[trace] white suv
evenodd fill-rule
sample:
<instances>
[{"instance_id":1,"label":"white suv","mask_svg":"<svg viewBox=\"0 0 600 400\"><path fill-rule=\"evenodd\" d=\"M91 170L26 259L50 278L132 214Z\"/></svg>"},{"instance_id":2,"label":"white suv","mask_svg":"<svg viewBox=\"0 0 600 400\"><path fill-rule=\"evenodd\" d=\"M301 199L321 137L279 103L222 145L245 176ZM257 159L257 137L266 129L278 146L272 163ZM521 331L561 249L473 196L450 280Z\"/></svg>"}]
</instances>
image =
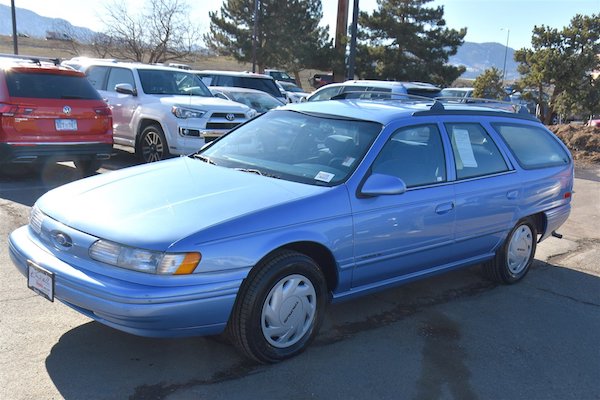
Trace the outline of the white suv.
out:
<instances>
[{"instance_id":1,"label":"white suv","mask_svg":"<svg viewBox=\"0 0 600 400\"><path fill-rule=\"evenodd\" d=\"M91 60L78 66L86 75L91 83L107 101L112 108L114 125L114 143L134 148L139 158L145 162L157 161L168 157L172 154L188 154L198 150L207 142L223 134L254 116L256 112L245 105L214 97L202 82L196 75L180 69L146 64Z\"/></svg>"}]
</instances>

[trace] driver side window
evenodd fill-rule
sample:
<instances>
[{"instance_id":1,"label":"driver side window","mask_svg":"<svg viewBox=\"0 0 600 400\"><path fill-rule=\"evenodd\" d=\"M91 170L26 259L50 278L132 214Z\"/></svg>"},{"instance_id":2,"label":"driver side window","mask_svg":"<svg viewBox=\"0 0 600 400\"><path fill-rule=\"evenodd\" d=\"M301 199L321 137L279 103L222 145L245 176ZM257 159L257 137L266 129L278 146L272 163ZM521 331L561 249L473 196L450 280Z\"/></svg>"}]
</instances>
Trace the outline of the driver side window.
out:
<instances>
[{"instance_id":1,"label":"driver side window","mask_svg":"<svg viewBox=\"0 0 600 400\"><path fill-rule=\"evenodd\" d=\"M372 172L395 176L403 180L408 188L440 183L446 181L446 166L442 141L439 129L435 124L421 125L402 128L395 132L384 146L372 166Z\"/></svg>"}]
</instances>

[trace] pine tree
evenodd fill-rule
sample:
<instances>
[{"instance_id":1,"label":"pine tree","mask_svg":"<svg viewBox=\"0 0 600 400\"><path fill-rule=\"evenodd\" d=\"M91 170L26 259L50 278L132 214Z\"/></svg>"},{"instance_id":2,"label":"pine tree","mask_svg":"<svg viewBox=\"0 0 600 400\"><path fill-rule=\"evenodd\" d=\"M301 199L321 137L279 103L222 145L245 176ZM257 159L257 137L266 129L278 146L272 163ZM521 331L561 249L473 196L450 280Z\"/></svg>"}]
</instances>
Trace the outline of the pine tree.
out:
<instances>
[{"instance_id":1,"label":"pine tree","mask_svg":"<svg viewBox=\"0 0 600 400\"><path fill-rule=\"evenodd\" d=\"M488 69L487 69L475 79L474 86L473 97L498 100L502 100L507 96L502 84L502 74L497 68L493 67Z\"/></svg>"},{"instance_id":2,"label":"pine tree","mask_svg":"<svg viewBox=\"0 0 600 400\"><path fill-rule=\"evenodd\" d=\"M599 108L598 102L600 85L592 77L592 70L600 70L600 14L588 16L577 15L571 20L570 25L560 30L543 25L534 27L532 38L532 49L521 49L515 52L514 58L519 63L518 70L523 76L519 83L521 87L536 89L537 96L536 101L543 106L543 122L552 123L552 116L559 112L567 115L571 113L581 111L591 113L597 112ZM544 90L550 90L550 97L549 104L545 104L543 97Z\"/></svg>"},{"instance_id":3,"label":"pine tree","mask_svg":"<svg viewBox=\"0 0 600 400\"><path fill-rule=\"evenodd\" d=\"M319 68L327 65L330 58L332 44L328 34L328 27L319 27L322 16L322 6L320 0L259 0L259 18L256 55L259 72L266 67L285 68L297 74L301 70L307 68ZM219 12L210 12L210 32L204 36L207 46L220 54L229 55L241 62L252 62L254 17L254 0L225 0Z\"/></svg>"},{"instance_id":4,"label":"pine tree","mask_svg":"<svg viewBox=\"0 0 600 400\"><path fill-rule=\"evenodd\" d=\"M378 9L371 14L361 12L359 22L361 28L359 36L361 43L358 50L357 63L358 75L362 78L393 80L424 81L445 85L449 85L464 72L464 67L455 67L447 64L450 55L454 55L461 44L466 33L466 28L458 30L448 29L443 18L443 5L432 9L424 6L433 0L378 0Z\"/></svg>"}]
</instances>

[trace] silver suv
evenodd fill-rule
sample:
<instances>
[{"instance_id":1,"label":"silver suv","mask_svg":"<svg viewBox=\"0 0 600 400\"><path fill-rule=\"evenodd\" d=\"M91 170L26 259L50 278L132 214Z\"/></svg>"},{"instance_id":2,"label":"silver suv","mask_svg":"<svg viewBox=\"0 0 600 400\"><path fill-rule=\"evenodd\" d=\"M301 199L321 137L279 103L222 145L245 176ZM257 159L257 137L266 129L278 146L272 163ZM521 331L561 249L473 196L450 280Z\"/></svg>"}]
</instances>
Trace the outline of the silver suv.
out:
<instances>
[{"instance_id":1,"label":"silver suv","mask_svg":"<svg viewBox=\"0 0 600 400\"><path fill-rule=\"evenodd\" d=\"M146 64L91 60L78 66L86 75L91 83L107 101L112 108L114 125L114 143L132 147L140 159L145 162L157 161L173 155L188 154L198 150L207 142L225 133L254 116L257 112L244 105L214 97L202 82L196 75L180 69Z\"/></svg>"}]
</instances>

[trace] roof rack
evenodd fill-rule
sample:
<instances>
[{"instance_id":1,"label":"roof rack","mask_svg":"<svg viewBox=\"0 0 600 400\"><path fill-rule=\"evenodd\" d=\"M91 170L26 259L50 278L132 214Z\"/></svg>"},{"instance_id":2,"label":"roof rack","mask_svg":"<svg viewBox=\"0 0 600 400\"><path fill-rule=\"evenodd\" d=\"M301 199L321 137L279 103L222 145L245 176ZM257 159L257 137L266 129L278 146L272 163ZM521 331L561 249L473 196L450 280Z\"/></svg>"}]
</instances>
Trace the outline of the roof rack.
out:
<instances>
[{"instance_id":1,"label":"roof rack","mask_svg":"<svg viewBox=\"0 0 600 400\"><path fill-rule=\"evenodd\" d=\"M0 53L0 58L8 58L26 61L32 62L40 66L42 62L49 62L57 66L61 63L61 58L53 58L37 56L27 55L18 55L12 54Z\"/></svg>"},{"instance_id":2,"label":"roof rack","mask_svg":"<svg viewBox=\"0 0 600 400\"><path fill-rule=\"evenodd\" d=\"M451 96L447 97L436 97L435 99L443 103L450 104L456 104L476 106L480 106L492 108L500 109L517 113L529 113L527 109L522 105L507 101L493 99L470 97L454 97Z\"/></svg>"},{"instance_id":3,"label":"roof rack","mask_svg":"<svg viewBox=\"0 0 600 400\"><path fill-rule=\"evenodd\" d=\"M361 90L349 90L334 96L330 100L358 99L365 100L394 101L400 101L406 103L420 104L427 103L431 103L430 110L437 111L443 111L445 108L441 102L434 98L399 92L380 91L368 90L369 91ZM362 97L368 95L371 97Z\"/></svg>"}]
</instances>

